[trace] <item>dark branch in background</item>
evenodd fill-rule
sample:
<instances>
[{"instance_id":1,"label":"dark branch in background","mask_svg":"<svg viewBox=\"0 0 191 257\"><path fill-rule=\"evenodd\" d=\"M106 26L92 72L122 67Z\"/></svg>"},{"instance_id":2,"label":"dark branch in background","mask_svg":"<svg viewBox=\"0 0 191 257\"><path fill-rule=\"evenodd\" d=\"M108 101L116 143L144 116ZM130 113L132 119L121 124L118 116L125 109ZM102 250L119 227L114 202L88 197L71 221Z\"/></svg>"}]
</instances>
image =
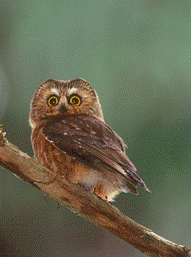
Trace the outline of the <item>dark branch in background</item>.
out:
<instances>
[{"instance_id":1,"label":"dark branch in background","mask_svg":"<svg viewBox=\"0 0 191 257\"><path fill-rule=\"evenodd\" d=\"M38 164L37 162L26 154L22 152L16 147L8 142L4 137L4 134L1 128L0 133L0 165L22 179L59 202L60 203L65 205L82 216L94 223L101 226L146 254L158 257L187 257L191 256L191 253L189 247L178 245L159 236L149 229L137 223L121 213L118 209L100 198L77 185L72 184L63 178L55 177L54 173ZM42 181L44 182L53 181L49 183L39 183L33 181Z\"/></svg>"}]
</instances>

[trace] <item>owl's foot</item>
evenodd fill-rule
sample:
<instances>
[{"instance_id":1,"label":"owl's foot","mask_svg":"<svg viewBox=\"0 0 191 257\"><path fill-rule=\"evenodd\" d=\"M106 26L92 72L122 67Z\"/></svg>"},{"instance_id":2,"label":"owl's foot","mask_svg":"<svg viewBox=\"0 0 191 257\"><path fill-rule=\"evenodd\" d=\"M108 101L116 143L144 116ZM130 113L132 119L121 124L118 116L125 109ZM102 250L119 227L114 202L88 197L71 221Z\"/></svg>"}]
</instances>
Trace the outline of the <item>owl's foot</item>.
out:
<instances>
[{"instance_id":1,"label":"owl's foot","mask_svg":"<svg viewBox=\"0 0 191 257\"><path fill-rule=\"evenodd\" d=\"M106 201L107 201L107 197L104 193L103 195L103 185L101 184L99 184L95 187L94 187L92 192L94 193L101 198Z\"/></svg>"},{"instance_id":2,"label":"owl's foot","mask_svg":"<svg viewBox=\"0 0 191 257\"><path fill-rule=\"evenodd\" d=\"M103 189L103 186L100 184L99 184L96 186L89 185L86 183L78 182L77 184L81 186L86 190L90 192L95 194L104 200L107 200L107 196L102 193Z\"/></svg>"}]
</instances>

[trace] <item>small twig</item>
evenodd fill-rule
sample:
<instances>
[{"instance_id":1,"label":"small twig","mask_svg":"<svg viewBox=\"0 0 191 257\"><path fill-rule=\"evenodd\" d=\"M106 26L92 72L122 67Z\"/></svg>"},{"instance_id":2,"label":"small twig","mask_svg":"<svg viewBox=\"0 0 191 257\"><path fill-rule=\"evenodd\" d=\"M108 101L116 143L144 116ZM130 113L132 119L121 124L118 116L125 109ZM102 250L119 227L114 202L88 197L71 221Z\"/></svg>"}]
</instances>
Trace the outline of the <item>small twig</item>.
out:
<instances>
[{"instance_id":1,"label":"small twig","mask_svg":"<svg viewBox=\"0 0 191 257\"><path fill-rule=\"evenodd\" d=\"M81 187L77 185L69 183L66 179L57 177L55 180L55 174L51 171L41 166L33 159L19 150L18 148L8 142L4 137L5 135L0 127L0 165L25 181L36 187L52 198L57 200L60 203L65 205L82 216L103 227L132 245L141 251L151 256L159 257L187 257L191 256L191 253L189 247L178 245L159 236L149 229L139 224L122 214L116 207L112 206L105 201L93 194L85 190ZM33 181L52 181L52 183L39 183Z\"/></svg>"}]
</instances>

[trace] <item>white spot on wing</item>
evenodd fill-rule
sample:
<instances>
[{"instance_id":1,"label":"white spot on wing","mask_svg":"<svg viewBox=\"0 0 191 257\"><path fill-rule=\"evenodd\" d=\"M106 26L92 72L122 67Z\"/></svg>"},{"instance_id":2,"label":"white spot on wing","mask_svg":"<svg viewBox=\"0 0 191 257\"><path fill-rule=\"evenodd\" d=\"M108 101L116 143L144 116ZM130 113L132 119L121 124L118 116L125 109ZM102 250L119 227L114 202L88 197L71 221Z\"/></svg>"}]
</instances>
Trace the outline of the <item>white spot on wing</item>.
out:
<instances>
[{"instance_id":1,"label":"white spot on wing","mask_svg":"<svg viewBox=\"0 0 191 257\"><path fill-rule=\"evenodd\" d=\"M54 143L54 141L47 136L44 138L50 142L50 143Z\"/></svg>"}]
</instances>

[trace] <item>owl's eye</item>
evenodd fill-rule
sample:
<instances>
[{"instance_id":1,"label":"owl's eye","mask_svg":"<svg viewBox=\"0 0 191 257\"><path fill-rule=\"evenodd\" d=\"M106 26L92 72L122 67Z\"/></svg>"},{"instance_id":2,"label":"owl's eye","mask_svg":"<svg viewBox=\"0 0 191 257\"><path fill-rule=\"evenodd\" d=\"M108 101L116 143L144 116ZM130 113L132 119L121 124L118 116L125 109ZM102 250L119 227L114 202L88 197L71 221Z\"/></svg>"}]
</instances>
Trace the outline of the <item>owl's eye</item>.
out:
<instances>
[{"instance_id":1,"label":"owl's eye","mask_svg":"<svg viewBox=\"0 0 191 257\"><path fill-rule=\"evenodd\" d=\"M69 103L73 105L78 106L81 104L81 97L80 97L77 95L72 95L71 97L70 95L69 102Z\"/></svg>"},{"instance_id":2,"label":"owl's eye","mask_svg":"<svg viewBox=\"0 0 191 257\"><path fill-rule=\"evenodd\" d=\"M58 104L59 100L58 96L54 95L52 95L48 98L47 102L48 106L53 107L51 106L56 106Z\"/></svg>"}]
</instances>

